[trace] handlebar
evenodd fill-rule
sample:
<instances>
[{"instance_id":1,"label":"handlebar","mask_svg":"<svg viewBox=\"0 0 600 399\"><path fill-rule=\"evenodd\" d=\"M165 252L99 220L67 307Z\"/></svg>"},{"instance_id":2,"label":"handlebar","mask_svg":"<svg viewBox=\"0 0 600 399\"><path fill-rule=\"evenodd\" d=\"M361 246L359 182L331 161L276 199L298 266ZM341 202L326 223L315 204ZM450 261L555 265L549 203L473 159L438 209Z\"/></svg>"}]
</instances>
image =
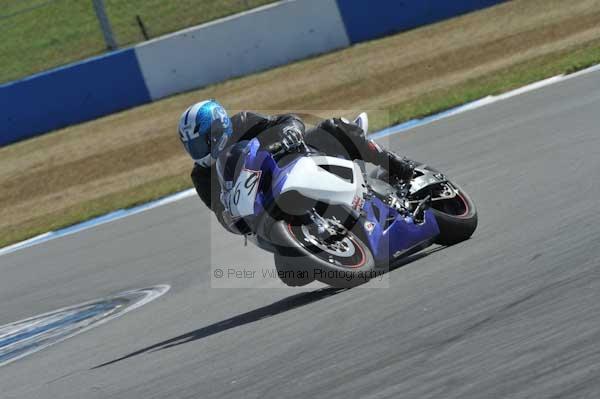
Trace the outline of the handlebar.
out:
<instances>
[{"instance_id":1,"label":"handlebar","mask_svg":"<svg viewBox=\"0 0 600 399\"><path fill-rule=\"evenodd\" d=\"M311 150L303 140L302 145L298 147L292 151L287 151L281 142L277 142L270 145L266 148L275 158L279 156L285 155L286 153L301 152L308 153L312 152Z\"/></svg>"},{"instance_id":2,"label":"handlebar","mask_svg":"<svg viewBox=\"0 0 600 399\"><path fill-rule=\"evenodd\" d=\"M272 144L266 148L269 153L275 154L282 150L283 148L283 144L282 146L281 142L277 142Z\"/></svg>"}]
</instances>

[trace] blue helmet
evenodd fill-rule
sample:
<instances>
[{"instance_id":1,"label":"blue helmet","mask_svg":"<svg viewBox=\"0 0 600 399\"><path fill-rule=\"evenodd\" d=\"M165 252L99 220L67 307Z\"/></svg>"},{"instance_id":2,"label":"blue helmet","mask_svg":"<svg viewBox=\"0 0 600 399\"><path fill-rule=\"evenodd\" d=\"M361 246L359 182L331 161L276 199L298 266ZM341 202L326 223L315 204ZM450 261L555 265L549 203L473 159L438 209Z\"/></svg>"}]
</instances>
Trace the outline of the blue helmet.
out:
<instances>
[{"instance_id":1,"label":"blue helmet","mask_svg":"<svg viewBox=\"0 0 600 399\"><path fill-rule=\"evenodd\" d=\"M223 150L226 145L229 138L232 134L232 124L225 109L216 101L211 99L197 103L188 108L181 116L178 130L181 141L191 158L198 162L210 154L213 158L217 158L219 152Z\"/></svg>"}]
</instances>

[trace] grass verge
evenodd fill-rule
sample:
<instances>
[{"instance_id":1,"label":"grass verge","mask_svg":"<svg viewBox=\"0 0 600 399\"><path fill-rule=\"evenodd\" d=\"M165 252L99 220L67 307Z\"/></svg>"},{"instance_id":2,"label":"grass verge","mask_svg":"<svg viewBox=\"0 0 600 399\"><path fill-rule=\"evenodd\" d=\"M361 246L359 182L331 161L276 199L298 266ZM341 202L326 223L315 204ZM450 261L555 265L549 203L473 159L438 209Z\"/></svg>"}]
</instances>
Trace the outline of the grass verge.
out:
<instances>
[{"instance_id":1,"label":"grass verge","mask_svg":"<svg viewBox=\"0 0 600 399\"><path fill-rule=\"evenodd\" d=\"M121 192L105 195L96 199L80 203L69 208L65 211L59 211L47 214L42 217L29 220L18 226L11 227L5 230L0 240L0 248L10 245L49 231L68 227L74 224L100 216L122 208L130 208L183 190L190 187L190 179L186 176L177 175L164 177Z\"/></svg>"},{"instance_id":2,"label":"grass verge","mask_svg":"<svg viewBox=\"0 0 600 399\"><path fill-rule=\"evenodd\" d=\"M582 70L600 63L600 41L586 44L578 48L537 57L529 61L503 69L491 74L475 78L449 88L432 92L415 99L392 106L388 109L393 125L412 119L425 117L491 95L498 95L541 80L562 74L570 74ZM373 124L376 130L388 127L389 123L377 123Z\"/></svg>"}]
</instances>

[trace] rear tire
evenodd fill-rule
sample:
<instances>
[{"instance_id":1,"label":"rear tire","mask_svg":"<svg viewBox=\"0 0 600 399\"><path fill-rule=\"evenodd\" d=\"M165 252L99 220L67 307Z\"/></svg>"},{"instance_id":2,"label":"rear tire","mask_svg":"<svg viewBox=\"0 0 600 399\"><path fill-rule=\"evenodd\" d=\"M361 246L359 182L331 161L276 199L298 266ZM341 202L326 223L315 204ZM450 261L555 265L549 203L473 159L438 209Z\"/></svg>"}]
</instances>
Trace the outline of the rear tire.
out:
<instances>
[{"instance_id":1,"label":"rear tire","mask_svg":"<svg viewBox=\"0 0 600 399\"><path fill-rule=\"evenodd\" d=\"M438 244L447 246L456 244L469 239L477 228L478 222L478 217L476 208L470 197L461 189L457 187L458 191L458 195L451 200L446 201L442 201L438 204L434 203L432 209L439 227L440 233L435 242Z\"/></svg>"},{"instance_id":2,"label":"rear tire","mask_svg":"<svg viewBox=\"0 0 600 399\"><path fill-rule=\"evenodd\" d=\"M459 194L457 203L445 203L454 201L455 199L446 201L434 202L431 209L435 216L440 230L440 235L436 238L435 243L447 246L457 244L470 238L476 229L478 224L478 217L476 207L468 194L455 184L450 183L453 187L457 189ZM388 173L380 167L373 170L370 174L371 178L378 179L387 182L388 178ZM439 173L439 171L429 166L424 167L428 171L435 173ZM422 167L423 163L413 161L416 167Z\"/></svg>"}]
</instances>

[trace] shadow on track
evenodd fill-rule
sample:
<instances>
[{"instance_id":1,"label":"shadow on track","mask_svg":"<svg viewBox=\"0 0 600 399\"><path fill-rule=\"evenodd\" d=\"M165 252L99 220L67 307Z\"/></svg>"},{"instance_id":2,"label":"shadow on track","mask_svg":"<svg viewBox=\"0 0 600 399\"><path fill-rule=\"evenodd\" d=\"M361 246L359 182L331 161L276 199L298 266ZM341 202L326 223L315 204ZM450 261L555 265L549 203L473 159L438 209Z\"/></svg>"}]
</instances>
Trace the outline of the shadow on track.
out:
<instances>
[{"instance_id":1,"label":"shadow on track","mask_svg":"<svg viewBox=\"0 0 600 399\"><path fill-rule=\"evenodd\" d=\"M345 290L346 289L327 288L296 294L268 305L239 315L225 320L158 343L131 353L114 360L95 366L91 370L97 369L106 366L146 353L170 348L191 342L240 326L247 324L269 317L327 298Z\"/></svg>"},{"instance_id":2,"label":"shadow on track","mask_svg":"<svg viewBox=\"0 0 600 399\"><path fill-rule=\"evenodd\" d=\"M283 313L287 311L307 305L334 295L348 289L336 288L324 288L315 291L305 292L290 296L266 306L241 314L225 320L190 332L158 343L123 356L111 361L103 363L90 369L94 370L140 355L174 347L201 339L240 326ZM445 248L446 247L434 247L408 256L402 259L391 267L389 271L391 272L404 266Z\"/></svg>"}]
</instances>

